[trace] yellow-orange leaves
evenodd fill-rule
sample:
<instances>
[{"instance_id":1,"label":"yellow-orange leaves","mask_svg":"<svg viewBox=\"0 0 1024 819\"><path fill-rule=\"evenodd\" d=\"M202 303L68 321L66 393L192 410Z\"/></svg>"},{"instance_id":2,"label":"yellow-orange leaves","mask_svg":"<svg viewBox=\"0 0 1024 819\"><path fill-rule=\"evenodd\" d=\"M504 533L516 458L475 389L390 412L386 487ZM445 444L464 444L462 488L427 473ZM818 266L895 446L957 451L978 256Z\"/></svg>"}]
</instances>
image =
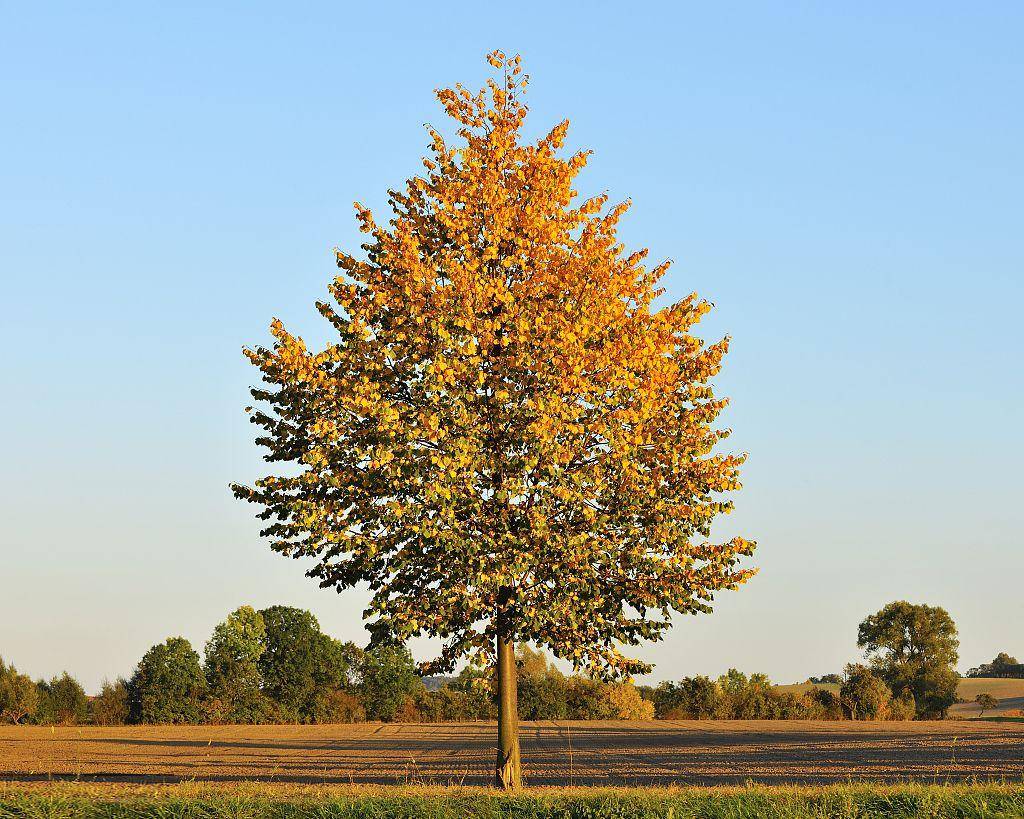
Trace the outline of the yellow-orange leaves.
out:
<instances>
[{"instance_id":1,"label":"yellow-orange leaves","mask_svg":"<svg viewBox=\"0 0 1024 819\"><path fill-rule=\"evenodd\" d=\"M329 287L334 302L317 305L339 336L324 352L314 353L274 321L274 346L247 351L268 385L252 392L263 408L252 416L271 461L299 465L235 491L259 505L275 550L314 559L311 574L327 587L366 581L375 594L368 613L379 632L402 639L420 632L445 636L439 669L468 654L481 661L492 651L496 612L502 606L518 640L533 640L557 654L606 674L631 673L646 666L622 656L617 646L657 637L667 625L666 611L705 612L716 590L738 586L751 574L737 564L754 546L745 540L709 544L711 521L732 507L722 494L738 488L741 458L712 452L725 434L712 426L725 404L711 388L728 343L704 344L691 330L711 306L694 295L665 308L654 305L668 264L645 268L646 251L627 252L615 235L630 203L610 205L606 194L580 201L573 184L591 154L560 155L570 124L564 120L534 144L522 141L525 78L519 59L494 52L487 59L500 75L477 93L457 85L436 95L455 127L457 146L430 129L430 156L422 162L426 173L391 194L392 216L384 227L359 203L355 214L367 239L364 258L337 251L340 275Z\"/></svg>"}]
</instances>

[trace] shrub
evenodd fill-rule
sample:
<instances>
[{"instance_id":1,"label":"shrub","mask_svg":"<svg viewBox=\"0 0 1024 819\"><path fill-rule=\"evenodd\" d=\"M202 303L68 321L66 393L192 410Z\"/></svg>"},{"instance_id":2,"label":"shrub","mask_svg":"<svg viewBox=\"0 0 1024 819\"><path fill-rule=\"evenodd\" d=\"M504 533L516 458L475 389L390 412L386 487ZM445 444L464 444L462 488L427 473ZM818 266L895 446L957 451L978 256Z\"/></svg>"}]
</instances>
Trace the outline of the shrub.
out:
<instances>
[{"instance_id":1,"label":"shrub","mask_svg":"<svg viewBox=\"0 0 1024 819\"><path fill-rule=\"evenodd\" d=\"M840 698L845 712L852 720L879 720L888 718L892 694L887 684L864 665L852 664L846 667L845 678L840 690Z\"/></svg>"},{"instance_id":2,"label":"shrub","mask_svg":"<svg viewBox=\"0 0 1024 819\"><path fill-rule=\"evenodd\" d=\"M653 702L644 699L633 685L626 683L609 683L604 685L604 695L608 701L609 709L614 712L613 719L632 720L649 720L654 718L655 711Z\"/></svg>"},{"instance_id":3,"label":"shrub","mask_svg":"<svg viewBox=\"0 0 1024 819\"><path fill-rule=\"evenodd\" d=\"M127 685L124 680L120 679L114 682L104 681L100 694L93 698L90 704L93 723L97 725L122 725L128 722L130 716Z\"/></svg>"},{"instance_id":4,"label":"shrub","mask_svg":"<svg viewBox=\"0 0 1024 819\"><path fill-rule=\"evenodd\" d=\"M360 698L356 693L339 688L327 692L324 699L325 705L325 721L332 723L353 723L365 721L366 717L365 709Z\"/></svg>"}]
</instances>

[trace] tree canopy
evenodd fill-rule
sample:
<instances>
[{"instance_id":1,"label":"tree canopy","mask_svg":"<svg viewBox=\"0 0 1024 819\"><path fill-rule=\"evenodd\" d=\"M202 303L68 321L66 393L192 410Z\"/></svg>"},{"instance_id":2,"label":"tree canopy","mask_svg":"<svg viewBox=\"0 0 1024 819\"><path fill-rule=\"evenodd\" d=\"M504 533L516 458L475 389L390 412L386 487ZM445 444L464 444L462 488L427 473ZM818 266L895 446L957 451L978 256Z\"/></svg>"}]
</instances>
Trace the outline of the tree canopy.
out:
<instances>
[{"instance_id":1,"label":"tree canopy","mask_svg":"<svg viewBox=\"0 0 1024 819\"><path fill-rule=\"evenodd\" d=\"M865 649L873 667L890 687L896 697L908 691L913 697L920 716L943 716L957 699L957 674L954 667L958 659L959 643L955 623L945 609L924 604L912 604L906 601L897 601L887 605L877 613L866 618L858 628L858 645Z\"/></svg>"},{"instance_id":2,"label":"tree canopy","mask_svg":"<svg viewBox=\"0 0 1024 819\"><path fill-rule=\"evenodd\" d=\"M262 691L263 682L259 664L265 650L266 628L262 615L250 606L242 606L230 614L225 621L216 626L210 640L206 643L204 670L210 695L219 702L226 720L241 722L259 722L265 718L269 710L269 703Z\"/></svg>"},{"instance_id":3,"label":"tree canopy","mask_svg":"<svg viewBox=\"0 0 1024 819\"><path fill-rule=\"evenodd\" d=\"M736 564L754 545L739 537L721 545L708 541L712 519L732 508L723 494L739 487L740 456L712 452L727 433L712 426L727 402L711 390L729 340L707 345L691 331L711 305L693 294L673 304L655 305L668 262L646 268L646 251L627 252L615 232L630 203L610 205L607 193L580 200L573 180L588 162L588 150L561 157L569 122L564 121L535 143L523 139L525 79L518 58L489 56L502 75L476 94L459 85L436 94L457 129L457 145L430 127L430 156L404 189L390 191L391 220L383 225L357 203L357 217L367 238L364 257L336 251L341 274L329 287L333 301L316 305L338 335L318 353L274 320L274 346L246 350L267 385L252 391L259 404L252 416L271 462L294 465L234 490L259 506L276 551L315 559L310 572L323 586L346 587L365 580L375 594L368 611L377 634L400 641L426 632L445 640L433 673L448 670L460 656L493 657L497 632L545 646L558 656L609 675L649 670L648 664L622 656L617 646L660 637L672 612L707 612L715 590L736 587L752 574Z\"/></svg>"},{"instance_id":4,"label":"tree canopy","mask_svg":"<svg viewBox=\"0 0 1024 819\"><path fill-rule=\"evenodd\" d=\"M337 250L338 275L317 308L335 330L332 342L318 352L274 319L273 346L245 350L265 383L251 391L258 405L252 415L268 462L285 465L248 486L234 485L237 496L258 505L274 550L313 562L308 572L324 586L342 589L365 581L374 595L366 613L376 641L400 643L424 633L442 639L440 655L424 670L444 674L467 654L476 665L496 664L499 695L499 785L518 783L518 747L508 715L516 713L514 644L528 640L596 675L611 678L651 670L648 664L624 655L619 647L661 637L673 613L707 613L716 591L738 587L753 573L738 564L754 544L738 536L722 544L711 541L712 520L733 508L727 493L738 488L742 457L715 449L729 432L714 425L726 403L711 387L728 347L728 338L707 345L693 329L712 306L694 293L672 304L657 303L668 262L647 267L645 249L628 252L616 233L630 203L611 204L608 194L581 198L574 183L591 152L564 153L568 120L534 142L524 136L526 78L519 60L494 51L487 59L500 74L477 93L458 85L435 92L456 131L454 140L432 127L424 174L389 192L390 219L384 224L356 202L357 219L366 238L361 255Z\"/></svg>"},{"instance_id":5,"label":"tree canopy","mask_svg":"<svg viewBox=\"0 0 1024 819\"><path fill-rule=\"evenodd\" d=\"M199 658L188 640L182 637L172 637L148 650L139 663L128 685L130 717L134 722L161 723L188 723L200 721L202 700L206 686Z\"/></svg>"},{"instance_id":6,"label":"tree canopy","mask_svg":"<svg viewBox=\"0 0 1024 819\"><path fill-rule=\"evenodd\" d=\"M277 703L287 720L319 721L329 709L328 695L332 690L351 684L358 671L358 648L338 641L323 633L315 616L308 611L286 606L272 606L259 612L265 627L265 646L258 663L265 694Z\"/></svg>"}]
</instances>

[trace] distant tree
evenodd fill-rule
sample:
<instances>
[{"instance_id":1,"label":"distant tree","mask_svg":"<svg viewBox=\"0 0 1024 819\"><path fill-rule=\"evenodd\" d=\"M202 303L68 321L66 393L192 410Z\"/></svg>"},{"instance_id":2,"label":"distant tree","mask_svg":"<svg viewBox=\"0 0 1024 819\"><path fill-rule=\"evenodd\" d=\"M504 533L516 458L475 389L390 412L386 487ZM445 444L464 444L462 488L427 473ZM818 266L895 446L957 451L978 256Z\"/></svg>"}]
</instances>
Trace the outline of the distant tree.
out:
<instances>
[{"instance_id":1,"label":"distant tree","mask_svg":"<svg viewBox=\"0 0 1024 819\"><path fill-rule=\"evenodd\" d=\"M92 722L97 725L122 725L128 722L130 718L129 699L127 684L125 680L119 679L114 682L104 680L100 694L93 698L90 704Z\"/></svg>"},{"instance_id":2,"label":"distant tree","mask_svg":"<svg viewBox=\"0 0 1024 819\"><path fill-rule=\"evenodd\" d=\"M366 649L362 657L360 689L368 720L394 721L400 710L423 685L418 675L416 664L406 646L383 644Z\"/></svg>"},{"instance_id":3,"label":"distant tree","mask_svg":"<svg viewBox=\"0 0 1024 819\"><path fill-rule=\"evenodd\" d=\"M329 721L332 709L329 700L335 690L353 687L358 678L359 649L353 645L342 643L322 633L318 621L312 613L294 607L272 606L259 612L265 627L265 648L258 661L264 693L277 704L280 716L287 720L301 722Z\"/></svg>"},{"instance_id":4,"label":"distant tree","mask_svg":"<svg viewBox=\"0 0 1024 819\"><path fill-rule=\"evenodd\" d=\"M39 692L37 686L28 675L18 673L13 664L7 664L0 656L0 721L18 724L24 719L32 717L35 713L39 703Z\"/></svg>"},{"instance_id":5,"label":"distant tree","mask_svg":"<svg viewBox=\"0 0 1024 819\"><path fill-rule=\"evenodd\" d=\"M948 613L943 608L898 601L889 604L877 613L865 619L859 626L858 645L864 648L874 670L889 686L895 697L909 690L915 701L919 718L944 717L952 704L956 702L958 677L954 667L958 659L958 643L956 626Z\"/></svg>"},{"instance_id":6,"label":"distant tree","mask_svg":"<svg viewBox=\"0 0 1024 819\"><path fill-rule=\"evenodd\" d=\"M831 673L818 677L810 677L807 682L815 685L832 684L841 684L843 681L841 674Z\"/></svg>"},{"instance_id":7,"label":"distant tree","mask_svg":"<svg viewBox=\"0 0 1024 819\"><path fill-rule=\"evenodd\" d=\"M148 650L141 660L128 684L130 717L133 723L194 723L200 721L206 685L199 658L188 640L182 637L172 637Z\"/></svg>"},{"instance_id":8,"label":"distant tree","mask_svg":"<svg viewBox=\"0 0 1024 819\"><path fill-rule=\"evenodd\" d=\"M718 545L708 541L714 518L730 509L743 458L716 449L728 433L715 423L725 404L711 386L727 351L728 339L707 345L694 330L711 305L692 294L673 304L657 302L668 263L647 269L644 250L628 254L616 232L629 203L609 207L607 195L578 200L574 179L586 164L588 151L562 156L568 121L537 141L524 140L526 78L519 60L494 52L488 59L499 73L479 95L457 86L436 92L456 128L460 145L450 145L433 129L425 174L390 194L391 220L380 223L358 205L366 256L337 252L341 274L330 286L332 301L317 304L336 332L329 346L316 352L274 320L274 346L246 350L265 383L252 391L261 408L252 415L268 460L283 465L250 487L234 486L237 497L256 503L275 551L317 561L309 573L324 587L346 588L366 581L375 594L369 608L376 637L403 641L425 633L444 640L440 656L424 673L446 673L464 656L495 669L499 707L496 785L515 788L520 781L514 646L530 641L595 674L614 679L650 669L647 664L624 656L619 648L664 635L674 612L709 613L715 592L736 588L752 575L738 564L755 546L740 537Z\"/></svg>"},{"instance_id":9,"label":"distant tree","mask_svg":"<svg viewBox=\"0 0 1024 819\"><path fill-rule=\"evenodd\" d=\"M566 718L568 705L567 701L566 678L549 660L548 656L541 650L531 648L527 643L521 643L516 650L516 660L518 672L518 708L520 717L529 720L562 719Z\"/></svg>"},{"instance_id":10,"label":"distant tree","mask_svg":"<svg viewBox=\"0 0 1024 819\"><path fill-rule=\"evenodd\" d=\"M615 718L615 711L613 705L604 694L604 687L601 681L590 676L572 675L565 682L566 718L573 720L606 720Z\"/></svg>"},{"instance_id":11,"label":"distant tree","mask_svg":"<svg viewBox=\"0 0 1024 819\"><path fill-rule=\"evenodd\" d=\"M53 677L50 681L39 681L37 685L39 692L39 704L37 710L37 721L53 724L74 725L86 722L89 715L88 699L80 683L66 671L62 675Z\"/></svg>"},{"instance_id":12,"label":"distant tree","mask_svg":"<svg viewBox=\"0 0 1024 819\"><path fill-rule=\"evenodd\" d=\"M980 716L983 716L986 710L990 710L996 708L999 703L998 699L988 693L981 693L976 696L975 701L981 708Z\"/></svg>"},{"instance_id":13,"label":"distant tree","mask_svg":"<svg viewBox=\"0 0 1024 819\"><path fill-rule=\"evenodd\" d=\"M1015 658L1004 652L1000 652L991 663L983 664L968 671L967 676L976 678L980 677L1005 678L1024 678L1024 665Z\"/></svg>"},{"instance_id":14,"label":"distant tree","mask_svg":"<svg viewBox=\"0 0 1024 819\"><path fill-rule=\"evenodd\" d=\"M889 708L892 698L892 693L888 685L868 667L860 664L851 664L846 667L844 680L840 690L840 700L850 719L857 720L880 720L889 718Z\"/></svg>"},{"instance_id":15,"label":"distant tree","mask_svg":"<svg viewBox=\"0 0 1024 819\"><path fill-rule=\"evenodd\" d=\"M749 676L735 669L729 669L727 673L718 678L717 684L720 694L718 716L728 719L776 719L782 717L777 699L774 695L772 683L766 675L758 673Z\"/></svg>"},{"instance_id":16,"label":"distant tree","mask_svg":"<svg viewBox=\"0 0 1024 819\"><path fill-rule=\"evenodd\" d=\"M217 703L218 715L225 721L243 723L258 723L267 719L271 709L270 703L263 692L263 681L260 669L260 660L266 649L266 627L262 616L250 606L242 606L230 614L225 621L217 625L205 648L204 671L211 700Z\"/></svg>"}]
</instances>

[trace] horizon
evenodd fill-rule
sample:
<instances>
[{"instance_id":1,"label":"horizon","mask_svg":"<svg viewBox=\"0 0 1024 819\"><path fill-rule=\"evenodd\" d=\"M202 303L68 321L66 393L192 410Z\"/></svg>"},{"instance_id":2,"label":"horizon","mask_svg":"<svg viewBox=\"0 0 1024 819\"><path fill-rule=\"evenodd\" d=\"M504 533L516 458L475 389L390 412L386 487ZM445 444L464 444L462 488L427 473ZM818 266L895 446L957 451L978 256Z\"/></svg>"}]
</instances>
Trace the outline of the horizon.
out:
<instances>
[{"instance_id":1,"label":"horizon","mask_svg":"<svg viewBox=\"0 0 1024 819\"><path fill-rule=\"evenodd\" d=\"M529 75L530 135L569 118L569 147L595 150L580 190L634 201L620 232L628 247L676 261L663 282L672 301L694 290L716 305L697 333L708 341L730 334L733 345L715 385L731 402L720 425L734 430L724 450L749 453L734 514L714 527L718 540L738 533L759 543L750 564L761 570L740 592L718 594L713 615L676 618L665 639L628 652L657 666L640 683L741 669L787 684L830 673L857 659L856 625L894 599L945 607L959 626L961 673L1003 652L1022 655L1024 523L1014 465L1024 454L1018 418L1024 391L1018 309L1024 301L1024 250L1019 242L1024 114L1012 104L1024 77L1018 42L1024 10L1009 5L964 13L952 6L914 4L871 16L831 9L711 11L664 6L605 27L600 16L545 6L546 26L480 9L456 27L419 8L336 11L324 3L300 19L274 7L86 10L58 3L59 14L38 7L8 10L7 47L1 56L10 123L1 135L0 262L7 297L0 420L8 435L2 482L0 656L37 679L69 671L93 694L103 679L127 676L148 647L180 633L200 652L214 625L239 605L291 605L313 611L327 634L365 646L365 588L334 596L303 576L303 566L272 553L248 507L231 497L229 482L251 480L264 468L244 411L254 376L240 348L265 342L274 315L316 347L329 329L313 306L335 274L330 248L359 249L354 199L384 215L387 189L418 172L427 141L423 123L443 120L432 90L458 81L474 89L487 74L484 55L495 47L521 56ZM412 640L416 660L430 659L437 641Z\"/></svg>"}]
</instances>

